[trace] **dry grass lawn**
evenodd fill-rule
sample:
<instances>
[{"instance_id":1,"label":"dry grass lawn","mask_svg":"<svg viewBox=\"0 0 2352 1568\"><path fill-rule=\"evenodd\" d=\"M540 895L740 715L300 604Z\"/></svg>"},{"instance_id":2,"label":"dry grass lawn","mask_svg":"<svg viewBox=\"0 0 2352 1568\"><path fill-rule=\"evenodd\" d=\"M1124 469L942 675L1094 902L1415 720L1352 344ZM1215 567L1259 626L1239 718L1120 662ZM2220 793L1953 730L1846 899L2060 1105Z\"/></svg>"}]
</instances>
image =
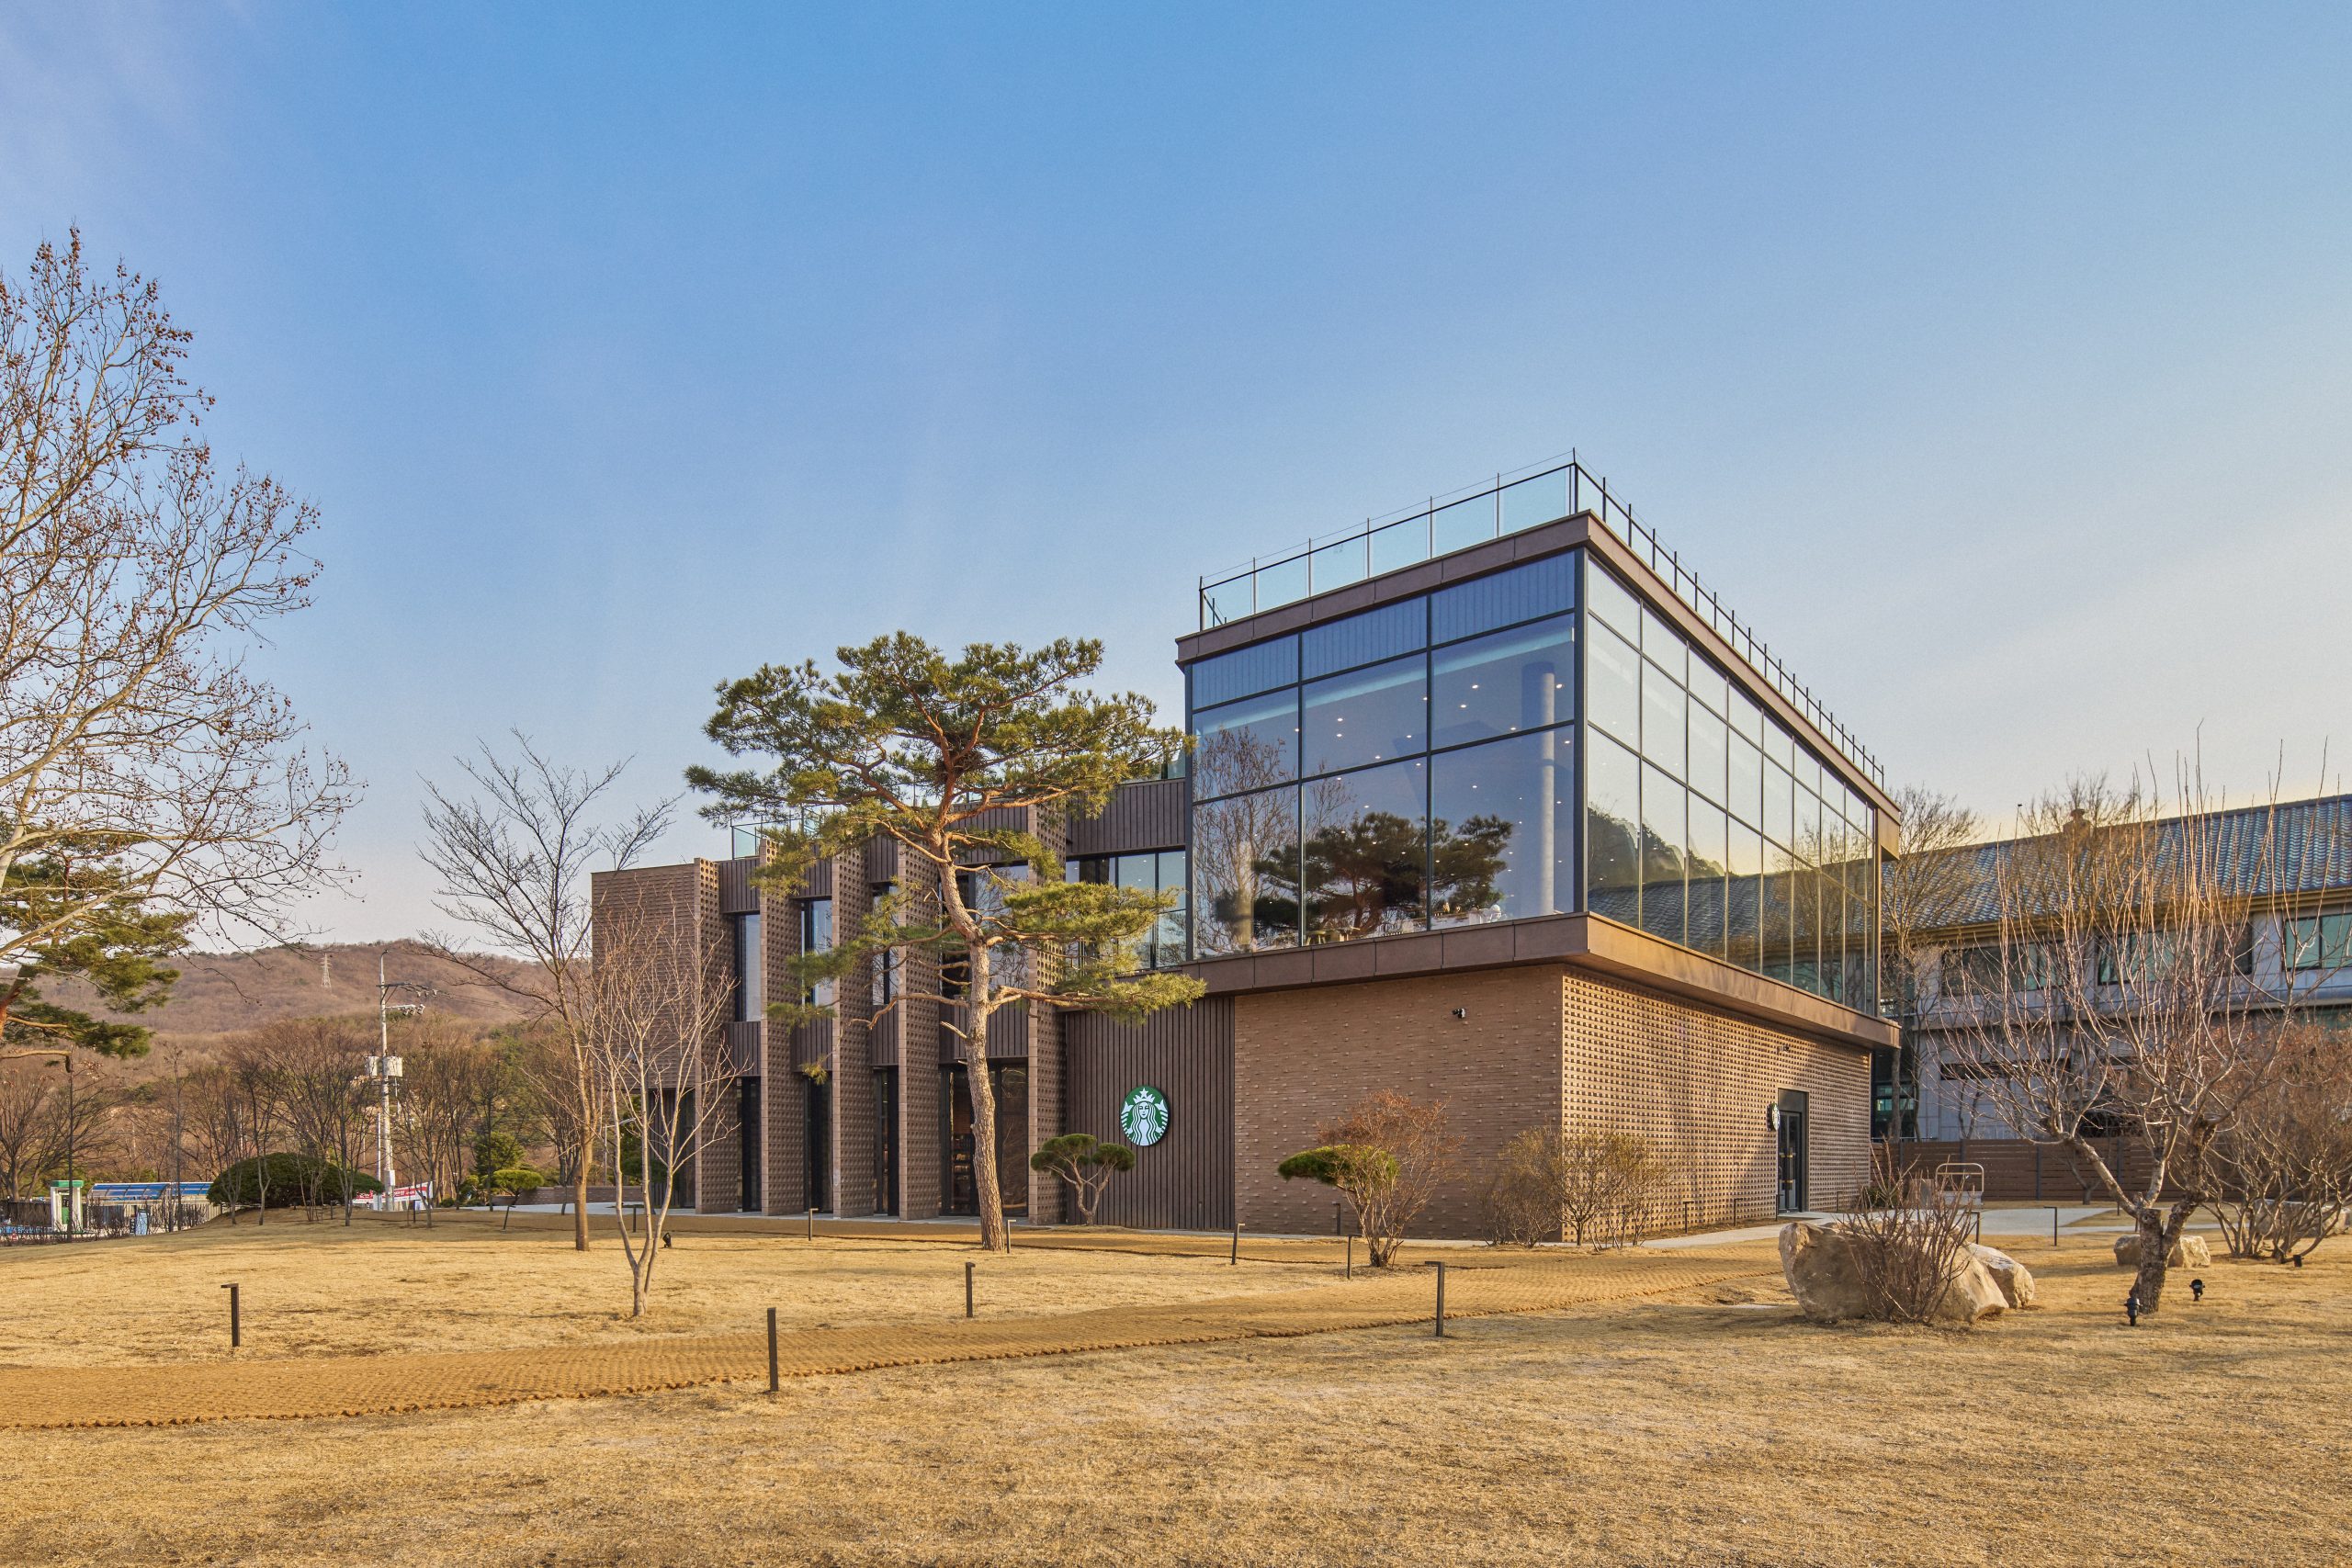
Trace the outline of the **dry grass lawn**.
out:
<instances>
[{"instance_id":1,"label":"dry grass lawn","mask_svg":"<svg viewBox=\"0 0 2352 1568\"><path fill-rule=\"evenodd\" d=\"M1469 1320L1444 1342L1403 1328L792 1381L773 1399L753 1385L401 1416L19 1435L22 1483L0 1494L0 1562L561 1563L1216 1562L1913 1564L2165 1563L2293 1565L2352 1562L2352 1247L2331 1247L2303 1271L2217 1262L2202 1306L2180 1292L2159 1319L2128 1330L2118 1309L2125 1280L2097 1238L2018 1252L2042 1273L2049 1307L1969 1333L1805 1325L1767 1279L1656 1302ZM1125 1276L1137 1259L1038 1252L1039 1266ZM11 1306L21 1300L17 1258L0 1258ZM941 1248L934 1264L960 1276L959 1253Z\"/></svg>"},{"instance_id":2,"label":"dry grass lawn","mask_svg":"<svg viewBox=\"0 0 2352 1568\"><path fill-rule=\"evenodd\" d=\"M261 1225L216 1222L187 1234L69 1247L0 1248L0 1366L115 1365L226 1356L227 1280L241 1283L244 1359L481 1349L759 1330L770 1304L786 1328L949 1319L962 1313L964 1248L933 1242L829 1237L809 1245L795 1234L688 1230L682 1221L660 1260L647 1316L630 1320L628 1278L618 1243L603 1216L592 1252L574 1251L569 1219L518 1215L507 1230L480 1213L440 1216L433 1230L372 1215L307 1224L296 1213ZM1302 1271L1281 1263L1121 1254L1115 1266L1089 1252L1018 1246L1010 1255L981 1259L978 1289L991 1317L1023 1316L1130 1303L1179 1302L1298 1286Z\"/></svg>"}]
</instances>

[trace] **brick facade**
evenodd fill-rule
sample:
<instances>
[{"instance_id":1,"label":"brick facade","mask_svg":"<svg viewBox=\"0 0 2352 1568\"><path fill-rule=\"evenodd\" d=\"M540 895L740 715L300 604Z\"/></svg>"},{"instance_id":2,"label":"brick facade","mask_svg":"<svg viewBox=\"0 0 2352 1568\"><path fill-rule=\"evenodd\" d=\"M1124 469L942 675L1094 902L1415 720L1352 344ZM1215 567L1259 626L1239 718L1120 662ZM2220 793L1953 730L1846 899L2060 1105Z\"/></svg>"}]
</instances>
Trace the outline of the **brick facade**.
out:
<instances>
[{"instance_id":1,"label":"brick facade","mask_svg":"<svg viewBox=\"0 0 2352 1568\"><path fill-rule=\"evenodd\" d=\"M1529 1126L1620 1128L1647 1134L1681 1176L1661 1228L1693 1226L1770 1218L1775 1206L1775 1138L1765 1114L1784 1089L1808 1096L1812 1202L1840 1201L1867 1177L1871 1080L1868 1054L1639 991L1555 964L1248 995L1235 999L1234 1185L1243 1225L1264 1232L1329 1232L1333 1194L1317 1185L1281 1180L1274 1168L1284 1156L1319 1142L1317 1128L1375 1089L1446 1101L1451 1131L1463 1140L1463 1171L1442 1188L1419 1224L1425 1235L1478 1235L1481 1169L1508 1139Z\"/></svg>"},{"instance_id":2,"label":"brick facade","mask_svg":"<svg viewBox=\"0 0 2352 1568\"><path fill-rule=\"evenodd\" d=\"M1562 967L1544 965L1247 995L1234 1001L1234 1184L1238 1218L1246 1228L1266 1232L1330 1234L1335 1194L1317 1183L1283 1180L1274 1170L1282 1157L1321 1142L1316 1128L1374 1090L1393 1089L1420 1102L1443 1098L1453 1132L1464 1140L1464 1160L1481 1160L1523 1127L1557 1123L1561 1114ZM1429 1235L1475 1235L1478 1219L1474 1179L1457 1179L1442 1187L1421 1223Z\"/></svg>"}]
</instances>

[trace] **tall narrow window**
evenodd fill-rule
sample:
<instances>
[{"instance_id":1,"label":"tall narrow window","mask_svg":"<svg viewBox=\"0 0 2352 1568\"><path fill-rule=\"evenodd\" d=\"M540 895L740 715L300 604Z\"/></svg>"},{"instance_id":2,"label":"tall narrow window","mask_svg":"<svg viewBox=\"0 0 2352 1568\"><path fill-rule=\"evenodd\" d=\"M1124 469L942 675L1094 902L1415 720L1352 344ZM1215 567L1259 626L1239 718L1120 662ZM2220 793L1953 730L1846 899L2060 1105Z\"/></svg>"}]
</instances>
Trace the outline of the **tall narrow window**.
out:
<instances>
[{"instance_id":1,"label":"tall narrow window","mask_svg":"<svg viewBox=\"0 0 2352 1568\"><path fill-rule=\"evenodd\" d=\"M801 905L801 952L808 954L829 951L832 948L832 901L829 898L805 899ZM804 990L803 1002L808 1005L831 1006L835 998L836 987L834 982L826 979Z\"/></svg>"},{"instance_id":2,"label":"tall narrow window","mask_svg":"<svg viewBox=\"0 0 2352 1568\"><path fill-rule=\"evenodd\" d=\"M760 916L755 912L730 917L732 1015L736 1021L757 1021L763 1015L763 984L760 932Z\"/></svg>"}]
</instances>

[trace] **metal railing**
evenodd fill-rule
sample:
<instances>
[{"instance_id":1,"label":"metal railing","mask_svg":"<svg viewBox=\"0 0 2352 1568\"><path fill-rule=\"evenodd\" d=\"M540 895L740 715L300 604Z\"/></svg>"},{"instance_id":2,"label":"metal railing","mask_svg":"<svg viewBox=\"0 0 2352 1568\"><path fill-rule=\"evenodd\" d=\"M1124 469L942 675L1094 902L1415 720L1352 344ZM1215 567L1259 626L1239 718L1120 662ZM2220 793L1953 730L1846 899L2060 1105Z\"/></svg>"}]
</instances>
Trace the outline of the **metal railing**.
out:
<instances>
[{"instance_id":1,"label":"metal railing","mask_svg":"<svg viewBox=\"0 0 2352 1568\"><path fill-rule=\"evenodd\" d=\"M1247 569L1199 582L1199 625L1204 630L1480 543L1589 511L1635 554L1681 602L1721 635L1739 658L1883 790L1884 767L1736 616L1608 489L1606 480L1593 478L1572 455L1568 461L1521 471L1368 522L1276 559L1253 558Z\"/></svg>"}]
</instances>

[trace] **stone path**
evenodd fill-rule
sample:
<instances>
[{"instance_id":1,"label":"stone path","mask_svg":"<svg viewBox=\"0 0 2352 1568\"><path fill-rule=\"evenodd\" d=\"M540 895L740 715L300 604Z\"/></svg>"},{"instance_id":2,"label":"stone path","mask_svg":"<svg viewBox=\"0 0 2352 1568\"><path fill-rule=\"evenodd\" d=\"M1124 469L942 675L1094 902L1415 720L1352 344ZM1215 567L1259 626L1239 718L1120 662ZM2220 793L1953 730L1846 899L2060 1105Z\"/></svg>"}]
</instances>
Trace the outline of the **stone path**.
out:
<instances>
[{"instance_id":1,"label":"stone path","mask_svg":"<svg viewBox=\"0 0 2352 1568\"><path fill-rule=\"evenodd\" d=\"M0 1428L163 1426L220 1420L347 1416L647 1392L765 1379L765 1336L754 1334L444 1354L208 1361L107 1367L0 1369ZM1158 1306L1104 1308L1051 1316L804 1330L780 1337L779 1371L795 1378L905 1366L1290 1337L1430 1322L1434 1292L1430 1269L1403 1267L1386 1274L1289 1291ZM1655 1296L1777 1271L1753 1258L1619 1255L1598 1258L1448 1263L1448 1318L1540 1311Z\"/></svg>"}]
</instances>

